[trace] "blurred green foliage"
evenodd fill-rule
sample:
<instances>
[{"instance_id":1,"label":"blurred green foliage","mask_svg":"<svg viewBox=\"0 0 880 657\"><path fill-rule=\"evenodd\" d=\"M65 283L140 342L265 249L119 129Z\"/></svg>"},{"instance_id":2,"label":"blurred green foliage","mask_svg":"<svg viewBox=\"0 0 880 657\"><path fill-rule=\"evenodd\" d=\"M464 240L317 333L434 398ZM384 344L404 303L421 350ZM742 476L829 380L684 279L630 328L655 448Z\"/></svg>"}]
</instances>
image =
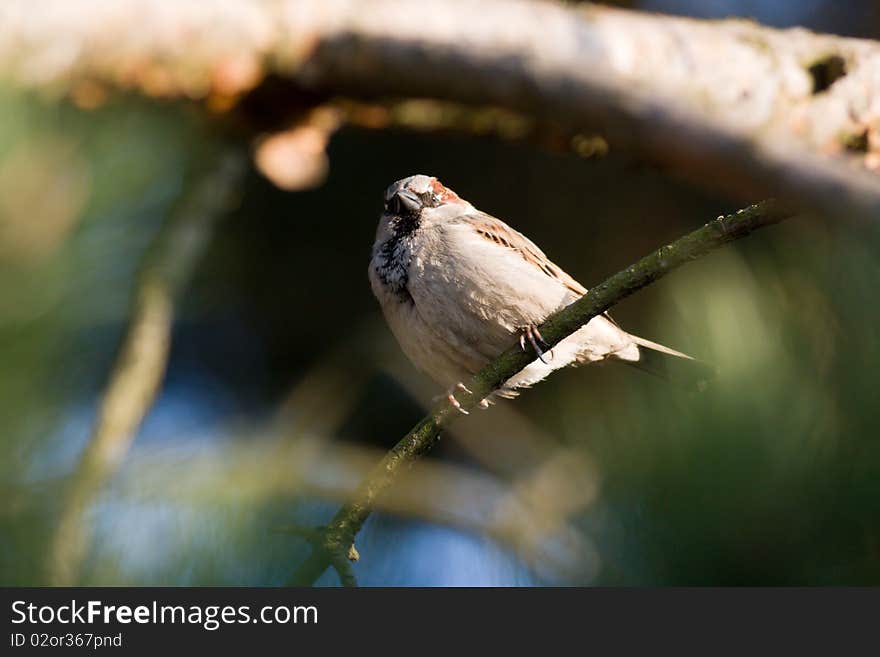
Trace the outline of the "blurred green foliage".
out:
<instances>
[{"instance_id":1,"label":"blurred green foliage","mask_svg":"<svg viewBox=\"0 0 880 657\"><path fill-rule=\"evenodd\" d=\"M686 351L719 366L719 381L703 394L690 395L628 368L607 365L562 372L515 401L459 423L492 447L479 457L456 438L445 440L431 457L511 492L542 466L518 441L528 438L550 453L576 454L598 483L594 500L564 515L587 558L563 572L530 560L498 534L444 529L449 518L410 519L379 513L359 539L358 577L364 584L880 584L880 415L877 404L880 309L874 301L880 276L880 227L853 224L845 217L803 218L769 228L689 266L620 304L613 314L626 329ZM82 582L93 584L278 584L308 551L296 538L273 531L286 524L324 522L363 471L333 451L340 445L385 450L420 418L427 385L390 342L364 274L384 186L414 172L434 174L475 205L504 219L534 239L559 264L588 286L708 219L756 199L717 198L613 151L605 158L584 160L488 139L342 130L330 145L331 173L322 188L296 194L282 193L252 171L242 191L242 207L223 223L181 306L166 386L123 468L87 515L96 530ZM42 583L44 552L61 506L64 485L85 442L125 322L138 264L181 190L186 174L212 143L196 114L121 98L93 112L4 90L0 94L0 564L2 584ZM451 510L490 522L484 499L464 493ZM320 440L300 471L281 457L317 435ZM563 491L537 487L547 508L564 507ZM503 413L511 413L519 433L495 434Z\"/></svg>"}]
</instances>

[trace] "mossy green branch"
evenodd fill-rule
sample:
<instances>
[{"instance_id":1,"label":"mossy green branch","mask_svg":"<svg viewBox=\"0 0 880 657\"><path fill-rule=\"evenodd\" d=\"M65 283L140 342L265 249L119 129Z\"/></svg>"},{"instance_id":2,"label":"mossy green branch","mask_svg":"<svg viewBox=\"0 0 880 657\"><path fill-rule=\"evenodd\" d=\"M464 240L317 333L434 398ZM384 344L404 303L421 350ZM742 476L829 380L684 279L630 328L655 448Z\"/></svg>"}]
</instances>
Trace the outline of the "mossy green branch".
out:
<instances>
[{"instance_id":1,"label":"mossy green branch","mask_svg":"<svg viewBox=\"0 0 880 657\"><path fill-rule=\"evenodd\" d=\"M774 201L765 201L729 215L721 216L670 244L664 246L589 290L588 294L549 318L539 329L548 345L553 346L623 299L659 279L678 267L734 240L742 238L759 228L777 223L792 216L794 211ZM432 448L443 427L462 415L445 402L436 407L393 447L371 473L355 494L353 500L340 509L329 524L313 542L314 552L299 568L290 581L295 585L310 585L331 565L337 570L344 585L355 585L356 581L347 559L357 557L352 545L355 537L372 511L376 498L390 486L402 470ZM469 411L491 392L534 360L534 355L515 345L502 354L465 384L473 395L459 394L458 399L463 409Z\"/></svg>"}]
</instances>

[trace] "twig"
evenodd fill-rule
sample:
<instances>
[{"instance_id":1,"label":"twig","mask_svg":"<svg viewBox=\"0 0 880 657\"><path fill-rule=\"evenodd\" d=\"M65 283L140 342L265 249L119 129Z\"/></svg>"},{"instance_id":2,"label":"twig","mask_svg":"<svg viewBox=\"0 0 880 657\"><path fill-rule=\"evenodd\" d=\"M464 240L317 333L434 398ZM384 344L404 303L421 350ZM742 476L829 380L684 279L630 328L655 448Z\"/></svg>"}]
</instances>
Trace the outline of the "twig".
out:
<instances>
[{"instance_id":1,"label":"twig","mask_svg":"<svg viewBox=\"0 0 880 657\"><path fill-rule=\"evenodd\" d=\"M583 297L548 319L540 328L545 341L552 347L587 323L591 319L604 312L626 297L657 280L676 268L734 240L742 238L759 228L777 223L794 215L794 210L773 201L765 201L726 216L721 216L670 244L662 247L594 287ZM392 485L402 470L432 448L442 428L461 415L445 402L436 407L390 450L359 488L352 501L340 508L325 530L321 541L314 544L313 552L290 579L291 585L311 585L331 564L339 573L344 585L351 585L355 582L345 558L353 547L354 539L375 506L376 498ZM474 393L459 400L464 410L471 410L485 397L534 360L534 356L513 345L465 384Z\"/></svg>"},{"instance_id":2,"label":"twig","mask_svg":"<svg viewBox=\"0 0 880 657\"><path fill-rule=\"evenodd\" d=\"M244 157L236 151L211 161L210 168L198 175L192 190L187 193L158 237L142 268L134 297L130 324L110 376L90 441L84 451L64 499L64 506L48 551L47 581L56 587L76 584L87 546L88 532L84 524L84 512L106 480L114 474L131 446L136 430L152 404L166 369L175 300L185 286L209 239L218 218L228 211L239 190L239 182L244 169Z\"/></svg>"}]
</instances>

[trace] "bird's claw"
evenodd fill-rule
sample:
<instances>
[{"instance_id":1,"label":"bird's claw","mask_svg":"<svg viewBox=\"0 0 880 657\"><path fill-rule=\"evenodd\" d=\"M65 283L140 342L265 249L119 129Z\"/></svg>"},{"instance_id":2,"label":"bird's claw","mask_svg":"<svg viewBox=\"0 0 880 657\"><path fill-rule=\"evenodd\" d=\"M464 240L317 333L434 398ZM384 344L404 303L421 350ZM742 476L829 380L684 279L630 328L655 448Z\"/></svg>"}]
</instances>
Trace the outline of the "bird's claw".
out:
<instances>
[{"instance_id":1,"label":"bird's claw","mask_svg":"<svg viewBox=\"0 0 880 657\"><path fill-rule=\"evenodd\" d=\"M549 345L544 339L536 326L530 325L523 328L519 338L521 349L526 352L526 339L528 339L531 346L541 362L547 364L548 362L544 357L545 352L538 343L548 349ZM553 360L553 352L551 348L549 351L550 359Z\"/></svg>"},{"instance_id":2,"label":"bird's claw","mask_svg":"<svg viewBox=\"0 0 880 657\"><path fill-rule=\"evenodd\" d=\"M453 386L447 394L447 399L452 407L463 414L469 415L469 412L463 408L456 398L454 394L458 389L468 394L473 394L461 381Z\"/></svg>"},{"instance_id":3,"label":"bird's claw","mask_svg":"<svg viewBox=\"0 0 880 657\"><path fill-rule=\"evenodd\" d=\"M532 327L532 333L537 339L545 348L549 348L550 346L545 340L539 331L538 327Z\"/></svg>"}]
</instances>

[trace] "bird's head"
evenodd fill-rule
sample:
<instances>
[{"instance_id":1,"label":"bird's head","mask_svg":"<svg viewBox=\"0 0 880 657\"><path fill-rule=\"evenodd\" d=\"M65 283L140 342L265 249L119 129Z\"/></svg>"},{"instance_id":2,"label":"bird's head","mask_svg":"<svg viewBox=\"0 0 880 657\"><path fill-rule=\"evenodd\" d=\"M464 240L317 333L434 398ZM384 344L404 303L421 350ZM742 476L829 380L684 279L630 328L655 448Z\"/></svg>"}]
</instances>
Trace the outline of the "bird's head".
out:
<instances>
[{"instance_id":1,"label":"bird's head","mask_svg":"<svg viewBox=\"0 0 880 657\"><path fill-rule=\"evenodd\" d=\"M440 215L447 215L446 208L451 210L450 215L462 213L469 205L453 191L442 184L437 178L424 175L414 175L397 181L388 187L385 193L383 218L391 224L392 229L396 232L412 231L419 227L424 215L429 211L440 209ZM432 215L439 214L432 211Z\"/></svg>"}]
</instances>

